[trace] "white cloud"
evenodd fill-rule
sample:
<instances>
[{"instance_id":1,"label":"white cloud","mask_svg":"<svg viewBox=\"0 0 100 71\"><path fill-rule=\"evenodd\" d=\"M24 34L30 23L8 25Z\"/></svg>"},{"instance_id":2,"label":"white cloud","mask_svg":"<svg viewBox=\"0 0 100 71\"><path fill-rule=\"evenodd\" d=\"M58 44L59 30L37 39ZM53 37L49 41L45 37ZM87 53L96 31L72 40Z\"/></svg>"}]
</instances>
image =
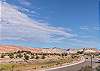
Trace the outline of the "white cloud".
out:
<instances>
[{"instance_id":1,"label":"white cloud","mask_svg":"<svg viewBox=\"0 0 100 71\"><path fill-rule=\"evenodd\" d=\"M89 30L88 26L81 26L80 29L83 30Z\"/></svg>"},{"instance_id":2,"label":"white cloud","mask_svg":"<svg viewBox=\"0 0 100 71\"><path fill-rule=\"evenodd\" d=\"M32 5L30 4L32 3L28 1L30 0L18 0L20 4L28 6Z\"/></svg>"},{"instance_id":3,"label":"white cloud","mask_svg":"<svg viewBox=\"0 0 100 71\"><path fill-rule=\"evenodd\" d=\"M54 27L50 25L47 23L41 23L37 21L30 19L28 16L21 12L16 8L14 7L16 6L11 5L7 4L9 3L3 2L2 7L2 11L1 9L2 15L1 13L2 19L2 21L0 23L2 26L1 37L3 37L2 40L4 37L8 39L8 38L13 39L17 39L17 38L21 40L23 39L25 40L29 40L30 42L30 40L34 42L34 41L41 42L53 42L57 40L57 41L60 40L66 39L70 38L74 36L73 34L64 30L64 28L58 27Z\"/></svg>"},{"instance_id":4,"label":"white cloud","mask_svg":"<svg viewBox=\"0 0 100 71\"><path fill-rule=\"evenodd\" d=\"M100 31L100 26L96 26L92 28L95 29L93 30Z\"/></svg>"},{"instance_id":5,"label":"white cloud","mask_svg":"<svg viewBox=\"0 0 100 71\"><path fill-rule=\"evenodd\" d=\"M2 0L4 2L7 0Z\"/></svg>"},{"instance_id":6,"label":"white cloud","mask_svg":"<svg viewBox=\"0 0 100 71\"><path fill-rule=\"evenodd\" d=\"M17 9L23 12L26 12L32 15L41 15L39 13L33 10L28 10L30 9L25 8L18 6L20 7L16 7Z\"/></svg>"},{"instance_id":7,"label":"white cloud","mask_svg":"<svg viewBox=\"0 0 100 71\"><path fill-rule=\"evenodd\" d=\"M98 25L93 26L89 27L91 26L80 26L80 30L91 31L100 31L100 26Z\"/></svg>"}]
</instances>

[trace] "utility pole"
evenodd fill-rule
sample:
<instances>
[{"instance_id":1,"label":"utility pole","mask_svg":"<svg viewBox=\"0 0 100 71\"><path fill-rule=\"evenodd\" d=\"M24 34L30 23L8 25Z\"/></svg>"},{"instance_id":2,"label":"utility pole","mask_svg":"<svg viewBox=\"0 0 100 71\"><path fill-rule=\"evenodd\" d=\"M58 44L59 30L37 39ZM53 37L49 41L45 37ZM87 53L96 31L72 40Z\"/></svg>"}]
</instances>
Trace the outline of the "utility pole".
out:
<instances>
[{"instance_id":1,"label":"utility pole","mask_svg":"<svg viewBox=\"0 0 100 71\"><path fill-rule=\"evenodd\" d=\"M92 68L93 65L92 60L92 53L91 56L91 71L93 71Z\"/></svg>"}]
</instances>

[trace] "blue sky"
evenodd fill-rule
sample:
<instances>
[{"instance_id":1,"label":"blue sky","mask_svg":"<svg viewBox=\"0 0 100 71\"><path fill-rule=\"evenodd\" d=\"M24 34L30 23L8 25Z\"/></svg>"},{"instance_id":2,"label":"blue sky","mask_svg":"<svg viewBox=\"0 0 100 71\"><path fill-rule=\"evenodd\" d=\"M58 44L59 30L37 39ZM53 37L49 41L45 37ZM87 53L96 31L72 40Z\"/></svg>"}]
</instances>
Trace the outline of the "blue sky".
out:
<instances>
[{"instance_id":1,"label":"blue sky","mask_svg":"<svg viewBox=\"0 0 100 71\"><path fill-rule=\"evenodd\" d=\"M2 38L0 41L0 44L12 44L25 46L38 47L52 47L71 48L76 48L89 47L93 47L100 48L100 43L99 45L100 40L99 38L100 34L99 15L99 4L98 0L12 0L3 0L2 4L1 5L1 9L2 13L1 17L3 18L3 22L1 23L6 23L8 22L10 24L0 25L3 27L1 32ZM9 11L8 9L9 7ZM23 20L23 24L22 22ZM19 26L20 24L20 28ZM14 21L11 21L12 20Z\"/></svg>"}]
</instances>

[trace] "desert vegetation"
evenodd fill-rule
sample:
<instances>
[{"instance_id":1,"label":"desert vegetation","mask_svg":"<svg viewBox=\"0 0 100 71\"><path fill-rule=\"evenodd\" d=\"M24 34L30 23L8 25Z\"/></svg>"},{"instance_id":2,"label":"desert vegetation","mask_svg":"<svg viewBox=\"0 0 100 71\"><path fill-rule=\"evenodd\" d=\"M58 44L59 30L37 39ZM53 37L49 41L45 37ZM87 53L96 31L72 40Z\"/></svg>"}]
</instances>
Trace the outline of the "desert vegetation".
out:
<instances>
[{"instance_id":1,"label":"desert vegetation","mask_svg":"<svg viewBox=\"0 0 100 71\"><path fill-rule=\"evenodd\" d=\"M100 66L96 67L96 70L99 71L100 71Z\"/></svg>"},{"instance_id":2,"label":"desert vegetation","mask_svg":"<svg viewBox=\"0 0 100 71\"><path fill-rule=\"evenodd\" d=\"M33 70L48 68L60 66L66 63L68 64L71 63L80 59L80 56L78 55L73 54L69 55L64 53L60 54L55 54L57 53L52 54L46 53L33 53L29 51L18 51L16 52L2 53L0 55L0 60L1 62L0 67L0 71L23 71L30 70L35 71Z\"/></svg>"}]
</instances>

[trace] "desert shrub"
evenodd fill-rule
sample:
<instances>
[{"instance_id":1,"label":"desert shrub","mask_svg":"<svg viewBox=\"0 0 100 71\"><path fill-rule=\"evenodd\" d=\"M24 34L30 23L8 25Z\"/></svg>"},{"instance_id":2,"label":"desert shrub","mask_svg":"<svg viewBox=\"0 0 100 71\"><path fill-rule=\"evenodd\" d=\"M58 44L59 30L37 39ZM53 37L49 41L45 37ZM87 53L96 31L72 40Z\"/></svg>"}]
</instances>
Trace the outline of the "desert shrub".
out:
<instances>
[{"instance_id":1,"label":"desert shrub","mask_svg":"<svg viewBox=\"0 0 100 71\"><path fill-rule=\"evenodd\" d=\"M100 66L99 66L95 69L98 71L100 71Z\"/></svg>"},{"instance_id":2,"label":"desert shrub","mask_svg":"<svg viewBox=\"0 0 100 71\"><path fill-rule=\"evenodd\" d=\"M10 59L14 58L14 53L10 53L8 54L9 58L12 58Z\"/></svg>"},{"instance_id":3,"label":"desert shrub","mask_svg":"<svg viewBox=\"0 0 100 71\"><path fill-rule=\"evenodd\" d=\"M36 55L35 59L39 59L39 57L40 56Z\"/></svg>"},{"instance_id":4,"label":"desert shrub","mask_svg":"<svg viewBox=\"0 0 100 71\"><path fill-rule=\"evenodd\" d=\"M24 56L20 53L19 52L16 56L17 59L17 57L22 58Z\"/></svg>"},{"instance_id":5,"label":"desert shrub","mask_svg":"<svg viewBox=\"0 0 100 71\"><path fill-rule=\"evenodd\" d=\"M33 59L34 58L34 54L33 56L32 54L30 59Z\"/></svg>"},{"instance_id":6,"label":"desert shrub","mask_svg":"<svg viewBox=\"0 0 100 71\"><path fill-rule=\"evenodd\" d=\"M4 58L5 56L5 54L3 52L1 55L1 58Z\"/></svg>"},{"instance_id":7,"label":"desert shrub","mask_svg":"<svg viewBox=\"0 0 100 71\"><path fill-rule=\"evenodd\" d=\"M24 58L25 60L29 60L29 56L25 54L24 53Z\"/></svg>"},{"instance_id":8,"label":"desert shrub","mask_svg":"<svg viewBox=\"0 0 100 71\"><path fill-rule=\"evenodd\" d=\"M45 55L43 55L42 54L41 59L45 59Z\"/></svg>"}]
</instances>

